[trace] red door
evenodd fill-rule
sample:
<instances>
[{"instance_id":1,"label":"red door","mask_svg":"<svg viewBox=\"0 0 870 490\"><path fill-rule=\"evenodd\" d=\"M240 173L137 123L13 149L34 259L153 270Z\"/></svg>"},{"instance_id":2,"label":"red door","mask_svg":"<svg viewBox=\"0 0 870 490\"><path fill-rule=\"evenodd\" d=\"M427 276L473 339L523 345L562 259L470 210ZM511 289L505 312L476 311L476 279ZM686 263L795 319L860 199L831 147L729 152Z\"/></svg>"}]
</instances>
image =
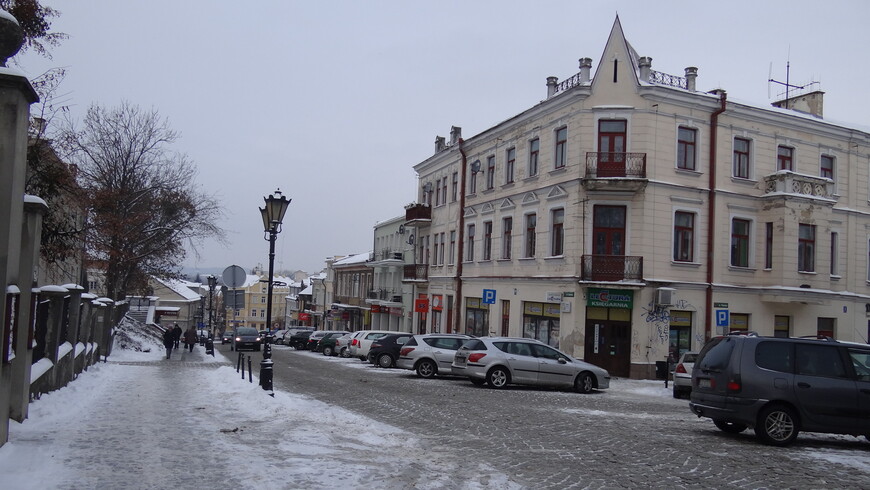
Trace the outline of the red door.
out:
<instances>
[{"instance_id":1,"label":"red door","mask_svg":"<svg viewBox=\"0 0 870 490\"><path fill-rule=\"evenodd\" d=\"M623 120L601 120L599 123L599 153L597 175L599 177L626 177L625 161L626 143L626 122Z\"/></svg>"},{"instance_id":2,"label":"red door","mask_svg":"<svg viewBox=\"0 0 870 490\"><path fill-rule=\"evenodd\" d=\"M596 205L593 208L593 246L592 269L592 280L601 281L618 281L623 279L625 275L625 234L626 212L625 206Z\"/></svg>"}]
</instances>

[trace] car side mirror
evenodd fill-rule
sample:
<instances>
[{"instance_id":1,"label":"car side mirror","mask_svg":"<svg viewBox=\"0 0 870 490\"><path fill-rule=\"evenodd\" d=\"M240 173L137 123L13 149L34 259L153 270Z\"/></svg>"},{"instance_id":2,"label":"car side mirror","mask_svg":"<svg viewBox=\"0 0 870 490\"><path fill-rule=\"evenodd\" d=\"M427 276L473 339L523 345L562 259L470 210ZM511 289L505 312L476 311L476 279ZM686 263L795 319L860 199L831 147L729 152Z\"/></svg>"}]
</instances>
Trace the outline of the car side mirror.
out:
<instances>
[{"instance_id":1,"label":"car side mirror","mask_svg":"<svg viewBox=\"0 0 870 490\"><path fill-rule=\"evenodd\" d=\"M560 357L557 362L561 364L566 364L567 362L566 358Z\"/></svg>"}]
</instances>

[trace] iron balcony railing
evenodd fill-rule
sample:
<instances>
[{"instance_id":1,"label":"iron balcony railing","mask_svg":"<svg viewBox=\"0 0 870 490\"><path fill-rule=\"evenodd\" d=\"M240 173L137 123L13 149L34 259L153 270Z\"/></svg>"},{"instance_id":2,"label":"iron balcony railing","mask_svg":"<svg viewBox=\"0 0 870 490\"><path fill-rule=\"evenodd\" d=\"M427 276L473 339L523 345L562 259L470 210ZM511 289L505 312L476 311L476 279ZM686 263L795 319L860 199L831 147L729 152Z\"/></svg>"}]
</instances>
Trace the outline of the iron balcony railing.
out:
<instances>
[{"instance_id":1,"label":"iron balcony railing","mask_svg":"<svg viewBox=\"0 0 870 490\"><path fill-rule=\"evenodd\" d=\"M588 281L612 282L628 280L643 280L643 256L605 255L583 255L581 259L582 271L581 280Z\"/></svg>"},{"instance_id":2,"label":"iron balcony railing","mask_svg":"<svg viewBox=\"0 0 870 490\"><path fill-rule=\"evenodd\" d=\"M403 260L403 252L390 249L385 249L375 252L371 253L369 261L399 260Z\"/></svg>"},{"instance_id":3,"label":"iron balcony railing","mask_svg":"<svg viewBox=\"0 0 870 490\"><path fill-rule=\"evenodd\" d=\"M403 281L428 281L428 270L429 266L426 264L409 264L404 266L403 277Z\"/></svg>"},{"instance_id":4,"label":"iron balcony railing","mask_svg":"<svg viewBox=\"0 0 870 490\"><path fill-rule=\"evenodd\" d=\"M587 152L586 161L586 178L646 178L646 153L602 152Z\"/></svg>"}]
</instances>

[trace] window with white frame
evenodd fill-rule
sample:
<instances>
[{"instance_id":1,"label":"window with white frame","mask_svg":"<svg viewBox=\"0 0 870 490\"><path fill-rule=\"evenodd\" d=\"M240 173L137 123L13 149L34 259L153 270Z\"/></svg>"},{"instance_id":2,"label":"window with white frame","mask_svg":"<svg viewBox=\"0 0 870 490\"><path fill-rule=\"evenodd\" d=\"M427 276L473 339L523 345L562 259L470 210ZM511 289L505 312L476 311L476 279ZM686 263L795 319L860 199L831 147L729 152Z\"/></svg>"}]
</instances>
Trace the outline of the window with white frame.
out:
<instances>
[{"instance_id":1,"label":"window with white frame","mask_svg":"<svg viewBox=\"0 0 870 490\"><path fill-rule=\"evenodd\" d=\"M511 255L512 227L512 217L505 217L502 221L502 232L503 236L502 241L502 259L510 259Z\"/></svg>"},{"instance_id":2,"label":"window with white frame","mask_svg":"<svg viewBox=\"0 0 870 490\"><path fill-rule=\"evenodd\" d=\"M554 169L560 169L565 167L567 163L567 127L559 128L555 133L555 142L554 165Z\"/></svg>"},{"instance_id":3,"label":"window with white frame","mask_svg":"<svg viewBox=\"0 0 870 490\"><path fill-rule=\"evenodd\" d=\"M540 141L537 137L529 142L529 153L528 172L528 176L535 176L538 172Z\"/></svg>"},{"instance_id":4,"label":"window with white frame","mask_svg":"<svg viewBox=\"0 0 870 490\"><path fill-rule=\"evenodd\" d=\"M838 244L839 234L836 232L832 232L830 238L831 241L830 246L830 276L839 276L838 265Z\"/></svg>"},{"instance_id":5,"label":"window with white frame","mask_svg":"<svg viewBox=\"0 0 870 490\"><path fill-rule=\"evenodd\" d=\"M475 224L469 224L467 227L467 237L466 244L467 248L465 261L474 261L474 246L475 228Z\"/></svg>"},{"instance_id":6,"label":"window with white frame","mask_svg":"<svg viewBox=\"0 0 870 490\"><path fill-rule=\"evenodd\" d=\"M505 172L505 184L509 184L514 182L514 178L516 157L516 148L510 148L506 151Z\"/></svg>"},{"instance_id":7,"label":"window with white frame","mask_svg":"<svg viewBox=\"0 0 870 490\"><path fill-rule=\"evenodd\" d=\"M496 167L495 160L495 156L489 156L487 159L486 185L486 189L490 190L494 188L495 177Z\"/></svg>"},{"instance_id":8,"label":"window with white frame","mask_svg":"<svg viewBox=\"0 0 870 490\"><path fill-rule=\"evenodd\" d=\"M816 234L815 225L805 224L799 224L798 259L798 272L815 272L815 256Z\"/></svg>"},{"instance_id":9,"label":"window with white frame","mask_svg":"<svg viewBox=\"0 0 870 490\"><path fill-rule=\"evenodd\" d=\"M456 258L456 231L453 229L450 233L450 241L448 259L448 265L454 265Z\"/></svg>"},{"instance_id":10,"label":"window with white frame","mask_svg":"<svg viewBox=\"0 0 870 490\"><path fill-rule=\"evenodd\" d=\"M790 147L786 146L780 145L777 150L777 170L783 170L794 171L794 149Z\"/></svg>"},{"instance_id":11,"label":"window with white frame","mask_svg":"<svg viewBox=\"0 0 870 490\"><path fill-rule=\"evenodd\" d=\"M677 168L688 170L696 170L696 149L697 129L681 126L678 129L677 154Z\"/></svg>"},{"instance_id":12,"label":"window with white frame","mask_svg":"<svg viewBox=\"0 0 870 490\"><path fill-rule=\"evenodd\" d=\"M695 234L695 213L684 211L676 211L674 217L674 243L673 260L679 262L694 262Z\"/></svg>"},{"instance_id":13,"label":"window with white frame","mask_svg":"<svg viewBox=\"0 0 870 490\"><path fill-rule=\"evenodd\" d=\"M834 180L835 172L835 158L830 155L821 155L820 162L820 176L829 179Z\"/></svg>"},{"instance_id":14,"label":"window with white frame","mask_svg":"<svg viewBox=\"0 0 870 490\"><path fill-rule=\"evenodd\" d=\"M492 256L492 237L493 225L492 221L485 221L484 224L483 249L483 260L491 260Z\"/></svg>"},{"instance_id":15,"label":"window with white frame","mask_svg":"<svg viewBox=\"0 0 870 490\"><path fill-rule=\"evenodd\" d=\"M737 178L749 179L751 170L750 166L751 158L751 140L746 138L736 137L735 136L733 146L733 176Z\"/></svg>"},{"instance_id":16,"label":"window with white frame","mask_svg":"<svg viewBox=\"0 0 870 490\"><path fill-rule=\"evenodd\" d=\"M445 234L443 231L440 235L440 249L438 261L439 265L444 265L445 245Z\"/></svg>"},{"instance_id":17,"label":"window with white frame","mask_svg":"<svg viewBox=\"0 0 870 490\"><path fill-rule=\"evenodd\" d=\"M551 211L551 256L562 256L564 253L564 209L560 208Z\"/></svg>"},{"instance_id":18,"label":"window with white frame","mask_svg":"<svg viewBox=\"0 0 870 490\"><path fill-rule=\"evenodd\" d=\"M458 183L459 181L458 172L453 172L452 176L451 185L451 202L457 201L458 197Z\"/></svg>"},{"instance_id":19,"label":"window with white frame","mask_svg":"<svg viewBox=\"0 0 870 490\"><path fill-rule=\"evenodd\" d=\"M526 221L525 244L525 257L530 258L535 257L536 235L536 223L537 219L536 214L530 214L525 217Z\"/></svg>"},{"instance_id":20,"label":"window with white frame","mask_svg":"<svg viewBox=\"0 0 870 490\"><path fill-rule=\"evenodd\" d=\"M751 225L751 221L746 219L738 218L733 218L731 226L731 244L730 265L736 267L749 267L750 263Z\"/></svg>"},{"instance_id":21,"label":"window with white frame","mask_svg":"<svg viewBox=\"0 0 870 490\"><path fill-rule=\"evenodd\" d=\"M477 185L477 172L472 170L469 182L469 186L467 194L475 194ZM476 160L472 165L472 169L480 169L480 161Z\"/></svg>"}]
</instances>

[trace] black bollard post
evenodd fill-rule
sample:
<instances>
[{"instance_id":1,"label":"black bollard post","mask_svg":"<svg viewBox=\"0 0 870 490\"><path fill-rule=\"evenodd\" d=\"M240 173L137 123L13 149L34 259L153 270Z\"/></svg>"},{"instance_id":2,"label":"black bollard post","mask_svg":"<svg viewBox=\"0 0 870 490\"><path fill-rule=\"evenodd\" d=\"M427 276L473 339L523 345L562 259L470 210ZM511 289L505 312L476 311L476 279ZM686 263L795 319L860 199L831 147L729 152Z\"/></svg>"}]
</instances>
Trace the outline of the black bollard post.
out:
<instances>
[{"instance_id":1,"label":"black bollard post","mask_svg":"<svg viewBox=\"0 0 870 490\"><path fill-rule=\"evenodd\" d=\"M243 355L240 351L238 354L237 364L236 367L238 373L240 369L242 366L243 368Z\"/></svg>"},{"instance_id":2,"label":"black bollard post","mask_svg":"<svg viewBox=\"0 0 870 490\"><path fill-rule=\"evenodd\" d=\"M241 379L244 380L245 378L245 366L242 357L241 353L240 355L241 375Z\"/></svg>"},{"instance_id":3,"label":"black bollard post","mask_svg":"<svg viewBox=\"0 0 870 490\"><path fill-rule=\"evenodd\" d=\"M260 363L260 384L264 391L265 390L271 391L273 384L273 361L270 359L263 359Z\"/></svg>"},{"instance_id":4,"label":"black bollard post","mask_svg":"<svg viewBox=\"0 0 870 490\"><path fill-rule=\"evenodd\" d=\"M248 359L249 384L253 382L252 377L252 360L251 356L248 356L247 361Z\"/></svg>"}]
</instances>

